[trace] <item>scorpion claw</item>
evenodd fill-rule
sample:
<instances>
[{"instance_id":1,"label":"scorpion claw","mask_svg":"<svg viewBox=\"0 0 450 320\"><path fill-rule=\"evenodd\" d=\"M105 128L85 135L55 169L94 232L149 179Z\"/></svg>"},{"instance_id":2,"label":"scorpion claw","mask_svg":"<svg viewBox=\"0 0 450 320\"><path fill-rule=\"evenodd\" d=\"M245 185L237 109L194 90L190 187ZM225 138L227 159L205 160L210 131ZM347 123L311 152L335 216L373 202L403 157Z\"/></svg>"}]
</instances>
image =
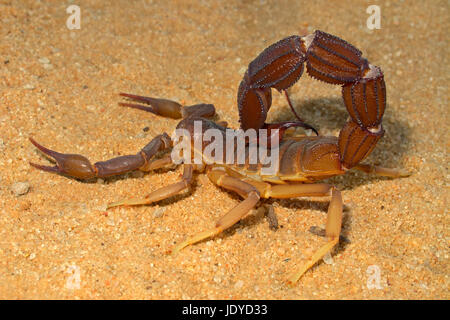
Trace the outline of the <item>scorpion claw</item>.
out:
<instances>
[{"instance_id":1,"label":"scorpion claw","mask_svg":"<svg viewBox=\"0 0 450 320\"><path fill-rule=\"evenodd\" d=\"M29 163L30 165L40 170L48 172L57 173L61 173L61 170L56 166L46 166L37 164L30 162Z\"/></svg>"},{"instance_id":2,"label":"scorpion claw","mask_svg":"<svg viewBox=\"0 0 450 320\"><path fill-rule=\"evenodd\" d=\"M138 102L144 103L150 105L156 101L154 100L160 100L155 98L142 96L125 93L119 93L119 95L130 99L131 100Z\"/></svg>"},{"instance_id":3,"label":"scorpion claw","mask_svg":"<svg viewBox=\"0 0 450 320\"><path fill-rule=\"evenodd\" d=\"M154 108L142 105L130 103L127 103L119 102L119 105L124 107L128 107L137 109L153 113L157 114L156 113L154 109Z\"/></svg>"},{"instance_id":4,"label":"scorpion claw","mask_svg":"<svg viewBox=\"0 0 450 320\"><path fill-rule=\"evenodd\" d=\"M33 163L29 163L34 167L44 171L63 174L77 178L82 179L88 179L96 176L96 168L92 166L88 159L81 155L77 154L65 154L54 151L47 148L37 143L34 139L30 137L29 139L32 144L42 152L46 155L54 159L56 166L45 166Z\"/></svg>"},{"instance_id":5,"label":"scorpion claw","mask_svg":"<svg viewBox=\"0 0 450 320\"><path fill-rule=\"evenodd\" d=\"M42 152L47 155L53 158L57 161L58 156L62 155L61 154L55 151L49 149L41 145L32 138L30 137L29 139L32 144Z\"/></svg>"}]
</instances>

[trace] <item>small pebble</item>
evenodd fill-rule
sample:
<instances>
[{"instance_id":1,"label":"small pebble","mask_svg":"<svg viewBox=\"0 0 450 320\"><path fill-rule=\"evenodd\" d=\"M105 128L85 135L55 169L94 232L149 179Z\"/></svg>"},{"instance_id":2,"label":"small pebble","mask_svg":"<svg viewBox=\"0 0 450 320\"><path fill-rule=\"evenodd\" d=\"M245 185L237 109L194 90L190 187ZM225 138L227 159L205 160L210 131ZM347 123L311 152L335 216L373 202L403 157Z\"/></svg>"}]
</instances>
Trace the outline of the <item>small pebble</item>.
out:
<instances>
[{"instance_id":1,"label":"small pebble","mask_svg":"<svg viewBox=\"0 0 450 320\"><path fill-rule=\"evenodd\" d=\"M244 283L242 280L240 280L236 282L234 286L235 289L241 289L243 287Z\"/></svg>"},{"instance_id":2,"label":"small pebble","mask_svg":"<svg viewBox=\"0 0 450 320\"><path fill-rule=\"evenodd\" d=\"M183 84L178 87L184 90L190 89L191 87L191 85L187 84Z\"/></svg>"},{"instance_id":3,"label":"small pebble","mask_svg":"<svg viewBox=\"0 0 450 320\"><path fill-rule=\"evenodd\" d=\"M328 254L327 252L323 258L323 260L326 264L331 265L335 262L334 261L329 251Z\"/></svg>"},{"instance_id":4,"label":"small pebble","mask_svg":"<svg viewBox=\"0 0 450 320\"><path fill-rule=\"evenodd\" d=\"M11 190L15 196L19 196L24 195L29 192L30 186L28 182L17 182L13 184L10 186Z\"/></svg>"},{"instance_id":5,"label":"small pebble","mask_svg":"<svg viewBox=\"0 0 450 320\"><path fill-rule=\"evenodd\" d=\"M103 212L106 211L107 211L107 206L106 204L102 204L102 205L97 207L96 209Z\"/></svg>"},{"instance_id":6,"label":"small pebble","mask_svg":"<svg viewBox=\"0 0 450 320\"><path fill-rule=\"evenodd\" d=\"M49 64L50 62L50 60L48 58L44 57L41 58L40 57L38 61L43 64Z\"/></svg>"},{"instance_id":7,"label":"small pebble","mask_svg":"<svg viewBox=\"0 0 450 320\"><path fill-rule=\"evenodd\" d=\"M278 220L273 207L274 206L268 205L266 207L265 205L266 211L266 217L269 223L269 225L270 229L275 230L277 230L279 225L278 222Z\"/></svg>"},{"instance_id":8,"label":"small pebble","mask_svg":"<svg viewBox=\"0 0 450 320\"><path fill-rule=\"evenodd\" d=\"M148 135L144 132L139 132L136 136L137 139L141 139L146 137Z\"/></svg>"},{"instance_id":9,"label":"small pebble","mask_svg":"<svg viewBox=\"0 0 450 320\"><path fill-rule=\"evenodd\" d=\"M158 218L162 216L166 210L166 208L165 207L161 207L157 209L153 212L153 217Z\"/></svg>"}]
</instances>

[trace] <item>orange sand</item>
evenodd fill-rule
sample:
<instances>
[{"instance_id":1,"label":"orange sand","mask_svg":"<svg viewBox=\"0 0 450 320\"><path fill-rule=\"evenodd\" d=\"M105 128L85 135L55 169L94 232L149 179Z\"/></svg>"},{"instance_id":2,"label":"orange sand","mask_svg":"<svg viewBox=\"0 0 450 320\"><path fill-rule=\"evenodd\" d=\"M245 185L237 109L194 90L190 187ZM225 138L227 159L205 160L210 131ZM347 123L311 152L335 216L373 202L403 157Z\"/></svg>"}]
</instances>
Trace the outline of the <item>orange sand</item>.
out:
<instances>
[{"instance_id":1,"label":"orange sand","mask_svg":"<svg viewBox=\"0 0 450 320\"><path fill-rule=\"evenodd\" d=\"M331 299L449 299L449 293L448 136L449 128L448 109L450 13L447 1L401 1L380 2L382 12L381 29L370 31L366 27L368 1L226 1L220 2L176 1L79 1L81 12L81 30L66 29L67 3L29 1L0 2L0 207L0 299L69 299ZM384 70L388 93L388 104L383 123L386 133L366 162L409 169L413 174L404 179L387 179L354 172L329 180L341 190L346 207L342 234L349 240L334 251L332 265L322 262L311 270L292 288L285 286L286 277L323 243L323 239L309 232L311 226L324 227L328 199L293 199L273 201L281 228L275 232L269 229L267 219L252 215L224 234L186 249L175 256L165 255L166 251L187 237L212 226L217 219L238 202L239 198L212 185L204 175L199 175L193 191L151 206L105 210L106 203L144 194L178 180L181 170L142 175L134 173L96 183L85 183L32 169L27 162L47 163L27 139L31 136L44 145L61 152L82 153L94 161L136 152L154 136L164 131L171 133L176 124L175 120L157 118L151 114L119 107L118 91L169 98L189 104L201 102L215 103L221 118L238 127L236 100L237 87L250 61L268 45L288 35L312 33L316 28L334 34L359 47L371 62ZM302 116L324 134L337 135L347 116L338 87L315 81L305 75L292 89L293 100ZM284 98L275 92L269 120L286 120L292 117ZM367 282L374 264L380 272L380 289L368 289ZM28 182L29 190L22 196L13 192L16 182Z\"/></svg>"}]
</instances>

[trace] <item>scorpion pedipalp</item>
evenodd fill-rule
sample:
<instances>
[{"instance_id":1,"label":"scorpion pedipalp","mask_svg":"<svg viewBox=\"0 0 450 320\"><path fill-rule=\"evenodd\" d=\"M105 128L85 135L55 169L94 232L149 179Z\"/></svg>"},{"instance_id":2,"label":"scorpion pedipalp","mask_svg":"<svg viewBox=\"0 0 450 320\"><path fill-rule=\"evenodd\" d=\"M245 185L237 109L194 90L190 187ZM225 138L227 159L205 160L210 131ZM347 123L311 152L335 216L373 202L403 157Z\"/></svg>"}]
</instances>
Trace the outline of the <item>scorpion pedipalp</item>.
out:
<instances>
[{"instance_id":1,"label":"scorpion pedipalp","mask_svg":"<svg viewBox=\"0 0 450 320\"><path fill-rule=\"evenodd\" d=\"M124 93L120 93L120 95L129 99L133 101L147 104L148 106L137 104L120 102L118 105L138 109L149 112L166 117L177 119L183 118L181 112L182 108L181 104L171 100L141 96Z\"/></svg>"},{"instance_id":2,"label":"scorpion pedipalp","mask_svg":"<svg viewBox=\"0 0 450 320\"><path fill-rule=\"evenodd\" d=\"M119 102L119 106L129 107L153 113L165 117L176 119L186 118L195 114L205 117L213 117L215 114L215 107L211 104L199 104L191 106L184 106L172 100L157 98L136 95L125 93L120 93L120 95L133 101L147 104L148 106L133 103Z\"/></svg>"},{"instance_id":3,"label":"scorpion pedipalp","mask_svg":"<svg viewBox=\"0 0 450 320\"><path fill-rule=\"evenodd\" d=\"M157 136L145 146L136 155L126 155L117 157L104 161L97 162L92 165L90 161L85 156L78 154L67 154L56 152L45 147L36 142L33 138L29 138L32 144L36 146L41 151L48 156L52 157L57 164L53 167L30 163L33 167L41 170L65 175L79 179L90 179L96 177L102 178L125 173L133 170L140 169L145 171L148 166L149 162L159 151L167 149L171 147L172 143L169 136L165 133Z\"/></svg>"},{"instance_id":4,"label":"scorpion pedipalp","mask_svg":"<svg viewBox=\"0 0 450 320\"><path fill-rule=\"evenodd\" d=\"M30 137L29 139L32 144L42 152L48 156L52 157L56 162L56 166L51 167L49 166L45 166L33 163L29 163L34 167L44 171L57 173L64 174L81 179L88 179L96 176L96 172L95 169L86 157L78 154L65 154L54 151L47 148L37 143L34 139Z\"/></svg>"}]
</instances>

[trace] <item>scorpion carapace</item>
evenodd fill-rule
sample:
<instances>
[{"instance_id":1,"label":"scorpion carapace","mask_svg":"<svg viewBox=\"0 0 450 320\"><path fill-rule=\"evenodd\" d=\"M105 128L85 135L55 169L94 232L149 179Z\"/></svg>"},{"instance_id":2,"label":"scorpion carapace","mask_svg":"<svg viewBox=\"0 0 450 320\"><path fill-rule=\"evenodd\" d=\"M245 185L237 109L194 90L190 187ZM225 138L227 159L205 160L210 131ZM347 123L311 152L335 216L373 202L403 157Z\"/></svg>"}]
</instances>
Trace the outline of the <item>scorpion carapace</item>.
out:
<instances>
[{"instance_id":1,"label":"scorpion carapace","mask_svg":"<svg viewBox=\"0 0 450 320\"><path fill-rule=\"evenodd\" d=\"M129 199L110 204L108 208L123 205L138 205L149 204L175 195L189 188L193 180L193 170L205 171L210 180L217 185L240 195L244 200L217 221L214 227L198 234L177 245L172 252L177 252L187 246L216 235L230 227L247 215L263 198L286 198L316 196L331 196L325 232L328 241L288 279L290 283L294 283L339 242L342 220L342 199L340 191L326 183L315 183L319 180L342 174L352 167L367 172L392 177L407 176L408 172L358 163L370 153L384 132L381 123L386 103L386 90L382 72L378 67L370 65L361 55L360 51L341 39L317 30L314 34L302 37L290 36L268 47L251 63L239 87L238 104L242 129L267 129L280 132L294 126L312 127L305 123L296 115L298 121L271 124L264 123L271 104L271 88L285 91L290 106L295 113L286 90L298 80L303 71L305 60L308 73L315 78L333 84L341 84L344 101L351 118L340 132L339 137L280 135L277 145L270 145L270 152L276 154L275 169L271 174L263 172L263 160L258 158L259 163L250 163L250 146L245 144L245 163L225 163L208 159L205 154L209 144L193 145L191 157L200 153L201 163L184 162L183 174L180 181L153 191L142 199ZM169 151L174 147L174 143L165 132L155 137L135 155L126 155L93 164L82 155L58 153L44 147L31 138L31 142L45 154L55 159L57 165L52 167L30 163L36 168L81 179L113 176L134 170L149 171L174 164ZM139 109L163 116L181 120L176 128L186 130L191 135L205 136L208 129L216 129L223 138L228 130L224 121L212 121L216 111L212 104L201 104L185 107L174 101L134 95L120 94L133 102L120 103L120 105ZM239 149L233 148L222 155L224 159L228 154L235 160L239 155ZM269 145L264 141L256 139L260 147ZM196 122L201 124L201 132L195 132Z\"/></svg>"}]
</instances>

